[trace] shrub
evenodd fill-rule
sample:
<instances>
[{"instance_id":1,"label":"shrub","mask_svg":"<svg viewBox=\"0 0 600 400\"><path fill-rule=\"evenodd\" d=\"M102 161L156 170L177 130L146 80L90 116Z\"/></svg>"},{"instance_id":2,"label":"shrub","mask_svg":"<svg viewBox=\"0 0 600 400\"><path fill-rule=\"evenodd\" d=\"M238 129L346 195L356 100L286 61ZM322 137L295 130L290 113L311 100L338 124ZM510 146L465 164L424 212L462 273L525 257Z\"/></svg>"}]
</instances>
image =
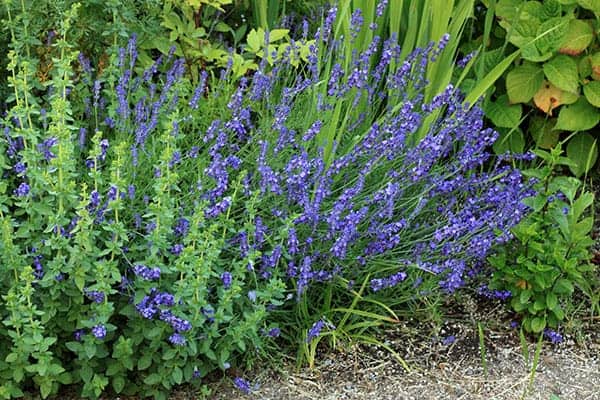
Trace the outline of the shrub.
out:
<instances>
[{"instance_id":1,"label":"shrub","mask_svg":"<svg viewBox=\"0 0 600 400\"><path fill-rule=\"evenodd\" d=\"M510 230L528 210L520 201L531 192L518 170L504 164L486 173L490 146L498 135L483 127L481 110L462 105L462 95L451 86L427 103L422 99L428 62L442 51L447 40L417 50L401 63L398 46L375 37L366 50L352 54L347 72L336 67L345 53L331 31L336 9L331 9L300 72L283 59L272 68L264 61L251 79L231 80L229 69L214 77L203 71L195 87L184 76L184 62L167 54L143 72L136 70L136 38L112 57L110 66L101 69L70 49L68 40L74 11L64 19L55 44L58 55L49 85L39 87L26 54L10 51L11 88L15 91L1 125L0 164L4 178L0 184L0 283L4 302L0 307L4 326L0 331L0 397L19 397L26 388L39 388L42 398L57 392L61 385L78 384L84 397L97 397L104 391L164 398L172 385L199 380L210 372L253 361L281 331L273 311L293 308L297 301L339 277L368 283L372 292L400 285L408 275L422 270L436 277L447 293L461 286L471 265L483 261L493 247L510 239ZM436 114L421 142L413 138L427 117ZM308 341L330 324L324 320L311 326ZM78 58L80 74L72 72Z\"/></svg>"},{"instance_id":2,"label":"shrub","mask_svg":"<svg viewBox=\"0 0 600 400\"><path fill-rule=\"evenodd\" d=\"M525 199L524 203L530 206L533 212L517 225L513 230L517 240L501 249L489 261L494 268L491 287L501 293L511 292L510 306L523 317L523 328L529 332L539 333L548 328L557 328L573 305L573 295L576 287L591 297L594 290L594 266L590 264L591 254L590 249L594 242L590 236L593 226L593 216L588 215L595 196L582 187L582 182L573 177L555 176L556 169L562 165L568 165L573 162L560 155L563 147L559 144L549 152L541 150L536 151L543 163L539 167L523 171L527 175L538 179L535 196Z\"/></svg>"}]
</instances>

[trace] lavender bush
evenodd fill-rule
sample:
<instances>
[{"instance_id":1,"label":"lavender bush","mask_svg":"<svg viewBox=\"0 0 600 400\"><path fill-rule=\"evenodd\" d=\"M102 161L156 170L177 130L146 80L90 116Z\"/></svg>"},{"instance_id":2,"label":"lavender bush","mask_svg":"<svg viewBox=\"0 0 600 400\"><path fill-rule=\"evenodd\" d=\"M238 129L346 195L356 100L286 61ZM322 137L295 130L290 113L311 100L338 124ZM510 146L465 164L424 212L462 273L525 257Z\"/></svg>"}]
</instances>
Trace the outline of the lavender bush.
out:
<instances>
[{"instance_id":1,"label":"lavender bush","mask_svg":"<svg viewBox=\"0 0 600 400\"><path fill-rule=\"evenodd\" d=\"M298 71L294 47L272 68L265 63L250 79L232 80L227 69L215 77L204 74L195 88L184 77L184 63L172 57L161 57L148 70L136 70L136 39L114 56L112 66L100 72L68 48L69 18L65 19L57 45L61 53L50 85L39 89L26 55L11 51L14 96L5 100L10 106L1 120L0 259L2 296L0 339L0 398L20 397L25 388L38 387L43 398L58 391L61 385L78 384L84 397L97 397L105 391L163 398L174 384L199 381L210 372L253 361L281 333L275 311L289 309L307 294L340 277L361 282L368 278L373 293L395 287L417 271L427 271L447 293L460 288L469 269L511 236L509 231L527 212L521 200L530 193L518 170L501 162L490 166L488 149L498 134L483 127L481 110L463 105L462 95L451 86L428 103L423 103L426 64L440 52L447 39L414 52L404 63L397 62L400 49L375 37L370 47L344 61L339 43L331 34L332 11L316 36L307 65ZM422 141L413 139L423 120L434 113L438 116ZM319 335L315 324L306 335Z\"/></svg>"}]
</instances>

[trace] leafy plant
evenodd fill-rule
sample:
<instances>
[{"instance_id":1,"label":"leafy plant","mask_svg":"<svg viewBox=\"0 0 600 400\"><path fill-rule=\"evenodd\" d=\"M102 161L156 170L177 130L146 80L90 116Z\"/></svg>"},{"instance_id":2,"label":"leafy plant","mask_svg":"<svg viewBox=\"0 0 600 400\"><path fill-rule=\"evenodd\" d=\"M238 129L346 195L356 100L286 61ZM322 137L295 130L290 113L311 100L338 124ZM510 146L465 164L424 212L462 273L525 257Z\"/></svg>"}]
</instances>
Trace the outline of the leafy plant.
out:
<instances>
[{"instance_id":1,"label":"leafy plant","mask_svg":"<svg viewBox=\"0 0 600 400\"><path fill-rule=\"evenodd\" d=\"M589 171L594 165L598 155L593 128L600 122L598 76L594 71L599 47L594 33L598 24L597 16L600 11L594 3L586 1L545 0L541 1L509 0L491 0L482 2L497 19L497 25L487 29L487 37L491 33L497 36L492 41L504 40L496 49L488 50L480 68L485 68L484 64L499 62L508 49L516 47L520 54L504 78L504 85L498 82L494 99L488 98L483 106L486 114L496 126L503 130L503 145L496 148L501 153L508 150L522 152L530 138L539 147L549 149L557 145L561 135L568 136L573 132L577 132L566 149L567 155L573 162L569 167L572 173L578 177Z\"/></svg>"},{"instance_id":2,"label":"leafy plant","mask_svg":"<svg viewBox=\"0 0 600 400\"><path fill-rule=\"evenodd\" d=\"M574 291L577 286L589 293L590 277L594 267L589 261L591 257L590 246L594 243L590 236L593 225L593 217L589 215L589 209L594 200L594 194L584 190L580 181L574 177L556 176L556 172L559 167L573 165L572 161L562 156L561 144L559 143L551 151L538 150L534 153L540 157L542 163L539 167L523 171L525 175L538 179L535 189L537 193L524 201L533 212L512 230L517 242L502 249L488 260L494 268L492 283L493 288L499 290L509 290L512 294L511 305L514 310L523 316L523 328L529 332L540 333L547 327L555 328L565 319L565 308L570 302Z\"/></svg>"}]
</instances>

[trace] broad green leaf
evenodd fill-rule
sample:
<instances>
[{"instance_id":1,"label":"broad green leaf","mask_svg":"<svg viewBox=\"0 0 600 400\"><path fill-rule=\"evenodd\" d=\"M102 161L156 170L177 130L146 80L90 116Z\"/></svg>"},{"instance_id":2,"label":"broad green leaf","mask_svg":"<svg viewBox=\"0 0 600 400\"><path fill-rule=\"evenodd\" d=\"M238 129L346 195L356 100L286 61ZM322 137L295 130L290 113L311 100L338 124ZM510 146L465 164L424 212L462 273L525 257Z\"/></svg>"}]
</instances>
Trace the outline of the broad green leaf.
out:
<instances>
[{"instance_id":1,"label":"broad green leaf","mask_svg":"<svg viewBox=\"0 0 600 400\"><path fill-rule=\"evenodd\" d=\"M585 21L577 19L572 19L569 23L568 30L559 48L560 53L571 55L578 55L589 46L593 39L593 30L590 24Z\"/></svg>"},{"instance_id":2,"label":"broad green leaf","mask_svg":"<svg viewBox=\"0 0 600 400\"><path fill-rule=\"evenodd\" d=\"M518 15L519 7L523 4L522 0L499 0L496 5L495 12L497 17L508 21L512 21L516 19Z\"/></svg>"},{"instance_id":3,"label":"broad green leaf","mask_svg":"<svg viewBox=\"0 0 600 400\"><path fill-rule=\"evenodd\" d=\"M528 61L535 62L543 62L549 60L554 55L552 51L548 51L544 53L541 52L536 45L532 40L528 40L526 44L522 46L522 58Z\"/></svg>"},{"instance_id":4,"label":"broad green leaf","mask_svg":"<svg viewBox=\"0 0 600 400\"><path fill-rule=\"evenodd\" d=\"M118 376L114 378L113 377L112 386L114 390L117 394L121 392L123 389L125 385L125 380L122 376Z\"/></svg>"},{"instance_id":5,"label":"broad green leaf","mask_svg":"<svg viewBox=\"0 0 600 400\"><path fill-rule=\"evenodd\" d=\"M579 86L579 79L577 65L574 59L569 56L560 54L543 65L544 74L549 81L557 87L568 92L576 93Z\"/></svg>"},{"instance_id":6,"label":"broad green leaf","mask_svg":"<svg viewBox=\"0 0 600 400\"><path fill-rule=\"evenodd\" d=\"M247 38L247 42L249 51L256 53L260 51L264 45L264 37L265 31L260 28L257 30L253 29L248 33Z\"/></svg>"},{"instance_id":7,"label":"broad green leaf","mask_svg":"<svg viewBox=\"0 0 600 400\"><path fill-rule=\"evenodd\" d=\"M525 144L524 136L522 130L518 128L501 133L499 137L493 145L493 149L496 154L503 154L507 152L516 153L523 153Z\"/></svg>"},{"instance_id":8,"label":"broad green leaf","mask_svg":"<svg viewBox=\"0 0 600 400\"><path fill-rule=\"evenodd\" d=\"M577 0L577 4L584 8L592 11L597 14L600 14L600 0Z\"/></svg>"},{"instance_id":9,"label":"broad green leaf","mask_svg":"<svg viewBox=\"0 0 600 400\"><path fill-rule=\"evenodd\" d=\"M600 114L597 109L592 106L582 97L572 105L564 106L560 111L555 129L559 130L576 131L582 131L590 129L597 125L600 120Z\"/></svg>"},{"instance_id":10,"label":"broad green leaf","mask_svg":"<svg viewBox=\"0 0 600 400\"><path fill-rule=\"evenodd\" d=\"M531 328L532 332L537 333L541 332L546 326L546 321L545 317L534 317L531 321Z\"/></svg>"},{"instance_id":11,"label":"broad green leaf","mask_svg":"<svg viewBox=\"0 0 600 400\"><path fill-rule=\"evenodd\" d=\"M506 78L506 88L509 99L511 103L525 103L532 99L532 98L542 85L544 78L544 74L542 68L534 64L528 63L510 70Z\"/></svg>"},{"instance_id":12,"label":"broad green leaf","mask_svg":"<svg viewBox=\"0 0 600 400\"><path fill-rule=\"evenodd\" d=\"M598 157L598 152L597 141L593 136L588 133L579 133L570 139L567 148L567 154L568 158L575 162L577 166L571 166L569 167L573 174L578 177L587 172L588 172L595 163ZM594 110L596 114L598 114L598 110Z\"/></svg>"},{"instance_id":13,"label":"broad green leaf","mask_svg":"<svg viewBox=\"0 0 600 400\"><path fill-rule=\"evenodd\" d=\"M555 17L560 17L561 15L562 9L561 4L557 1L559 0L544 0L543 4L542 13L542 17L543 19L547 19Z\"/></svg>"},{"instance_id":14,"label":"broad green leaf","mask_svg":"<svg viewBox=\"0 0 600 400\"><path fill-rule=\"evenodd\" d=\"M536 45L541 53L552 52L558 50L564 39L568 31L569 21L569 17L556 17L547 20L540 24L536 33Z\"/></svg>"},{"instance_id":15,"label":"broad green leaf","mask_svg":"<svg viewBox=\"0 0 600 400\"><path fill-rule=\"evenodd\" d=\"M558 279L554 286L554 287L553 291L558 294L564 294L569 295L574 291L574 287L572 283L568 280L563 278L559 278L561 279Z\"/></svg>"},{"instance_id":16,"label":"broad green leaf","mask_svg":"<svg viewBox=\"0 0 600 400\"><path fill-rule=\"evenodd\" d=\"M536 116L530 119L528 132L534 140L537 146L544 149L549 149L554 147L558 143L560 132L553 129L556 123L556 119L548 119Z\"/></svg>"},{"instance_id":17,"label":"broad green leaf","mask_svg":"<svg viewBox=\"0 0 600 400\"><path fill-rule=\"evenodd\" d=\"M536 1L529 1L520 4L520 11L519 18L524 20L531 19L541 20L546 19L544 12L544 6L540 2Z\"/></svg>"},{"instance_id":18,"label":"broad green leaf","mask_svg":"<svg viewBox=\"0 0 600 400\"><path fill-rule=\"evenodd\" d=\"M175 367L173 371L171 376L176 384L181 384L183 380L183 372L180 367Z\"/></svg>"},{"instance_id":19,"label":"broad green leaf","mask_svg":"<svg viewBox=\"0 0 600 400\"><path fill-rule=\"evenodd\" d=\"M289 32L289 30L287 29L274 29L269 32L269 42L272 43L284 38Z\"/></svg>"},{"instance_id":20,"label":"broad green leaf","mask_svg":"<svg viewBox=\"0 0 600 400\"><path fill-rule=\"evenodd\" d=\"M600 107L600 81L591 81L583 86L583 90L585 97L590 104L596 107Z\"/></svg>"},{"instance_id":21,"label":"broad green leaf","mask_svg":"<svg viewBox=\"0 0 600 400\"><path fill-rule=\"evenodd\" d=\"M548 309L552 310L556 308L558 304L558 299L555 293L553 292L548 292L546 295L546 305Z\"/></svg>"},{"instance_id":22,"label":"broad green leaf","mask_svg":"<svg viewBox=\"0 0 600 400\"><path fill-rule=\"evenodd\" d=\"M164 378L160 375L157 373L152 373L145 378L143 382L147 385L155 385L161 382Z\"/></svg>"},{"instance_id":23,"label":"broad green leaf","mask_svg":"<svg viewBox=\"0 0 600 400\"><path fill-rule=\"evenodd\" d=\"M494 102L490 101L485 104L484 109L487 117L498 127L512 128L519 125L522 113L522 108L520 104L511 105L509 104L507 95L502 95Z\"/></svg>"}]
</instances>

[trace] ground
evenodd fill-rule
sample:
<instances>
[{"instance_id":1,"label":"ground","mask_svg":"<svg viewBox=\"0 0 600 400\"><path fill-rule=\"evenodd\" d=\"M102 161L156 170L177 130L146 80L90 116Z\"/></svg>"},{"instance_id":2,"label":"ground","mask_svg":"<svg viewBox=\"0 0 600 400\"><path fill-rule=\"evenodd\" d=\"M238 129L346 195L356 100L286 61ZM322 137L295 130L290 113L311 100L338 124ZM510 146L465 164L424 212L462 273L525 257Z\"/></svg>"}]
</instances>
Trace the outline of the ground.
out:
<instances>
[{"instance_id":1,"label":"ground","mask_svg":"<svg viewBox=\"0 0 600 400\"><path fill-rule=\"evenodd\" d=\"M212 394L209 399L222 400L244 399L287 400L321 399L325 400L360 399L380 400L413 399L514 400L518 399L537 400L600 400L600 317L582 317L581 324L559 345L543 342L537 367L532 375L536 342L530 339L526 350L522 347L518 329L510 327L510 317L501 306L491 307L487 303L483 309L475 304L470 315L468 305L459 316L449 317L447 322L437 328L438 335L424 334L432 331L432 326L420 326L412 321L405 321L393 329L382 333L386 344L394 348L410 367L408 372L387 351L369 346L354 345L342 351L329 351L324 354L314 369L296 369L284 360L280 369L258 369L245 375L258 388L249 395L245 395L235 388L228 378L211 384ZM181 391L173 396L173 400L193 399L200 398L191 391ZM482 353L477 320L482 322L484 349Z\"/></svg>"}]
</instances>

